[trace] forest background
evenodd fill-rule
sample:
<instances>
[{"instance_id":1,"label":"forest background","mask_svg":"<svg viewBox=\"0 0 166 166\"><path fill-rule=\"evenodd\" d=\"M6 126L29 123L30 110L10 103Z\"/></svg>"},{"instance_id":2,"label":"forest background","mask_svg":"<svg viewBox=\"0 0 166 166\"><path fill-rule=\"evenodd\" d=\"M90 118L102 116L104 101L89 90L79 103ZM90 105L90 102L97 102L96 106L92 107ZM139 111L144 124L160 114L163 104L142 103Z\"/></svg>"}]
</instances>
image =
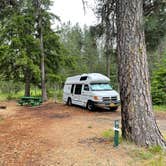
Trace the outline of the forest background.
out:
<instances>
[{"instance_id":1,"label":"forest background","mask_svg":"<svg viewBox=\"0 0 166 166\"><path fill-rule=\"evenodd\" d=\"M35 5L37 1L31 0L18 1L14 0L9 2L3 1L0 2L0 100L13 99L17 99L24 95L41 96L41 91L42 85L41 80L42 70L41 59L41 33L43 38L43 51L45 67L45 76L46 90L48 97L61 100L62 96L62 91L65 80L68 76L71 76L84 73L96 72L104 74L110 77L112 87L118 90L117 67L116 34L116 27L112 21L111 12L109 13L108 20L103 18L102 11L106 6L106 1L102 1L98 0L97 6L94 10L99 20L98 25L80 27L79 24L73 25L69 22L67 23L63 23L55 28L51 28L54 20L59 20L59 17L53 14L49 10L52 4L51 0L43 0L40 5ZM144 5L144 24L146 43L148 57L151 85L151 91L153 103L155 105L166 105L166 37L166 5L164 1L160 0L153 2L153 7L149 1L145 0ZM111 34L107 35L107 25L111 25L114 29ZM110 51L107 48L108 41L107 37L108 35L112 43Z\"/></svg>"}]
</instances>

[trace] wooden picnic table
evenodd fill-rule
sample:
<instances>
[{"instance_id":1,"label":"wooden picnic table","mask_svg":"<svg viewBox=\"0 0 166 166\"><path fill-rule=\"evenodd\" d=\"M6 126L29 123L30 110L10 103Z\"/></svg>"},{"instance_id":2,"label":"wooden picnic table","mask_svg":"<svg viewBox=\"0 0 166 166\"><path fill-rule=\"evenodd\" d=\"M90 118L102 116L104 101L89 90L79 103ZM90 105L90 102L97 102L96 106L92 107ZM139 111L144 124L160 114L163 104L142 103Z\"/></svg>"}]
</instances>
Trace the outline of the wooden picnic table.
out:
<instances>
[{"instance_id":1,"label":"wooden picnic table","mask_svg":"<svg viewBox=\"0 0 166 166\"><path fill-rule=\"evenodd\" d=\"M24 105L36 106L41 104L42 102L42 98L41 97L27 96L23 96L23 98L22 96L18 102L19 104L23 106Z\"/></svg>"}]
</instances>

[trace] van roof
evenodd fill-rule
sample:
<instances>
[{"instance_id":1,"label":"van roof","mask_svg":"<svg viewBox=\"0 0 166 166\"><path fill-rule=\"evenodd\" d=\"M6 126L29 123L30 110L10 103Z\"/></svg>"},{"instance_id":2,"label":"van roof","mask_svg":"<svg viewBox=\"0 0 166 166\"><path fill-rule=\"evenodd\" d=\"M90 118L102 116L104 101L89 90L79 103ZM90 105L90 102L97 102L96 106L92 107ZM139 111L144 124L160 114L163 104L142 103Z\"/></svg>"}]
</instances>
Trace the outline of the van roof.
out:
<instances>
[{"instance_id":1,"label":"van roof","mask_svg":"<svg viewBox=\"0 0 166 166\"><path fill-rule=\"evenodd\" d=\"M88 83L106 83L110 82L110 79L104 75L99 73L88 73L86 74L78 75L70 77L67 78L65 84L73 84Z\"/></svg>"}]
</instances>

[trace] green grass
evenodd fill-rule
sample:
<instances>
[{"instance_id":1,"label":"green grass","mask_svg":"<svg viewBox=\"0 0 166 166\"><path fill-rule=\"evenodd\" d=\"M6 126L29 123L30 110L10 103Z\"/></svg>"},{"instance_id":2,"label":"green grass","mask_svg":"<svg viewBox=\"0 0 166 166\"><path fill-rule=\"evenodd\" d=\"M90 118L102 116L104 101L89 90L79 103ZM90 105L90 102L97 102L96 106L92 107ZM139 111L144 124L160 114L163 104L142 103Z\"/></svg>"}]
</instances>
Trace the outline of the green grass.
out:
<instances>
[{"instance_id":1,"label":"green grass","mask_svg":"<svg viewBox=\"0 0 166 166\"><path fill-rule=\"evenodd\" d=\"M56 99L61 102L62 102L63 94L63 90L58 90L54 92L56 96Z\"/></svg>"},{"instance_id":2,"label":"green grass","mask_svg":"<svg viewBox=\"0 0 166 166\"><path fill-rule=\"evenodd\" d=\"M3 117L0 116L0 123L4 120Z\"/></svg>"},{"instance_id":3,"label":"green grass","mask_svg":"<svg viewBox=\"0 0 166 166\"><path fill-rule=\"evenodd\" d=\"M24 96L24 93L20 92L16 94L0 94L0 101L11 100L19 99L20 97ZM36 95L31 95L34 96ZM36 96L38 96L37 94Z\"/></svg>"},{"instance_id":4,"label":"green grass","mask_svg":"<svg viewBox=\"0 0 166 166\"><path fill-rule=\"evenodd\" d=\"M104 139L109 139L109 140L112 144L114 140L114 130L113 129L109 129L102 132L102 137L106 138ZM119 133L119 144L123 142L122 141L121 130Z\"/></svg>"},{"instance_id":5,"label":"green grass","mask_svg":"<svg viewBox=\"0 0 166 166\"><path fill-rule=\"evenodd\" d=\"M104 138L113 140L114 135L114 131L111 129L107 130L102 133L102 135Z\"/></svg>"},{"instance_id":6,"label":"green grass","mask_svg":"<svg viewBox=\"0 0 166 166\"><path fill-rule=\"evenodd\" d=\"M62 102L63 94L63 90L61 89L58 90L50 89L48 91L48 97L54 99L56 99L56 101Z\"/></svg>"},{"instance_id":7,"label":"green grass","mask_svg":"<svg viewBox=\"0 0 166 166\"><path fill-rule=\"evenodd\" d=\"M154 105L153 108L155 111L166 112L166 105Z\"/></svg>"},{"instance_id":8,"label":"green grass","mask_svg":"<svg viewBox=\"0 0 166 166\"><path fill-rule=\"evenodd\" d=\"M149 147L148 150L150 152L153 154L158 154L162 152L162 148L159 146L152 146L154 147Z\"/></svg>"},{"instance_id":9,"label":"green grass","mask_svg":"<svg viewBox=\"0 0 166 166\"><path fill-rule=\"evenodd\" d=\"M140 147L139 147L132 143L124 140L122 140L121 133L120 131L119 138L119 148L117 149L121 150L129 156L129 160L128 165L132 165L132 166L136 165L140 165L149 166L149 165L156 166L165 166L166 160L166 152L162 150L163 149L159 146L153 146L148 148ZM109 139L111 145L112 144L113 146L114 136L114 130L110 129L102 132L102 136L107 139Z\"/></svg>"},{"instance_id":10,"label":"green grass","mask_svg":"<svg viewBox=\"0 0 166 166\"><path fill-rule=\"evenodd\" d=\"M16 93L9 93L11 94L4 93L0 93L0 101L9 100L15 99L19 99L20 97L24 96L24 90L20 91ZM31 96L41 96L41 90L37 89L39 90L32 89L31 92Z\"/></svg>"},{"instance_id":11,"label":"green grass","mask_svg":"<svg viewBox=\"0 0 166 166\"><path fill-rule=\"evenodd\" d=\"M123 141L121 145L121 149L125 150L127 154L130 158L128 165L135 166L133 165L153 166L165 166L166 160L166 153L161 147L157 146L149 147L150 148L139 147L135 145L132 143Z\"/></svg>"},{"instance_id":12,"label":"green grass","mask_svg":"<svg viewBox=\"0 0 166 166\"><path fill-rule=\"evenodd\" d=\"M148 151L145 150L145 151L138 149L139 150L134 150L132 151L132 155L131 156L137 160L145 160L152 159L153 158L153 154Z\"/></svg>"},{"instance_id":13,"label":"green grass","mask_svg":"<svg viewBox=\"0 0 166 166\"><path fill-rule=\"evenodd\" d=\"M161 147L159 146L152 146L154 147L150 147L145 149L146 148L141 148L137 147L137 148L131 150L130 152L130 156L133 158L135 158L135 160L150 160L154 158L154 157L158 155L162 156L163 151Z\"/></svg>"},{"instance_id":14,"label":"green grass","mask_svg":"<svg viewBox=\"0 0 166 166\"><path fill-rule=\"evenodd\" d=\"M4 93L0 93L0 101L10 100L14 99L18 99L23 96L24 96L24 90L21 91L17 92L19 93L9 93L11 94ZM57 101L62 102L63 92L63 90L59 89L61 90L56 90L56 91L52 89L51 91L49 88L48 92L48 96L49 98L54 99L56 98ZM35 91L35 89L31 89L31 96L41 96L41 91L40 89L36 89Z\"/></svg>"}]
</instances>

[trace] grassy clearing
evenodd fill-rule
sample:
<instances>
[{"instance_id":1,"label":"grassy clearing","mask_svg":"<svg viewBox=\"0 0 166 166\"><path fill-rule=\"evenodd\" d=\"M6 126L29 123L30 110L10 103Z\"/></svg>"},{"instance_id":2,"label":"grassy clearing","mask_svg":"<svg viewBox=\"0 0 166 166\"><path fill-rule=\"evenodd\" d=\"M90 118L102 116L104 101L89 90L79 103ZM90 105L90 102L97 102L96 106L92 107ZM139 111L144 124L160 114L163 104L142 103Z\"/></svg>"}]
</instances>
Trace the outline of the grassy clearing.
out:
<instances>
[{"instance_id":1,"label":"grassy clearing","mask_svg":"<svg viewBox=\"0 0 166 166\"><path fill-rule=\"evenodd\" d=\"M129 143L127 144L123 142L122 145L127 151L128 155L130 156L131 160L129 163L129 165L134 165L155 166L165 166L166 160L166 152L161 149L161 147L157 146L152 147L148 148L144 148L138 147Z\"/></svg>"},{"instance_id":2,"label":"grassy clearing","mask_svg":"<svg viewBox=\"0 0 166 166\"><path fill-rule=\"evenodd\" d=\"M162 148L158 146L156 146L148 148L139 147L134 144L133 143L122 140L122 138L123 137L119 136L119 150L122 151L129 156L129 160L128 165L135 166L135 165L140 166L160 166L165 166L166 160L166 152L162 150ZM103 131L102 136L103 137L109 140L111 145L113 145L114 137L114 132L112 129L108 129L110 130ZM121 133L120 134L121 136Z\"/></svg>"},{"instance_id":3,"label":"grassy clearing","mask_svg":"<svg viewBox=\"0 0 166 166\"><path fill-rule=\"evenodd\" d=\"M56 90L50 90L49 93L49 97L55 99L57 101L62 102L63 94L63 90L61 89L59 90L54 91Z\"/></svg>"},{"instance_id":4,"label":"grassy clearing","mask_svg":"<svg viewBox=\"0 0 166 166\"><path fill-rule=\"evenodd\" d=\"M0 93L0 101L10 100L14 99L18 99L23 96L24 96L24 90L23 90L21 91L20 91L16 93ZM40 90L38 90L32 89L31 92L31 96L41 96L41 94Z\"/></svg>"},{"instance_id":5,"label":"grassy clearing","mask_svg":"<svg viewBox=\"0 0 166 166\"><path fill-rule=\"evenodd\" d=\"M157 105L153 106L153 108L155 111L166 112L166 105Z\"/></svg>"},{"instance_id":6,"label":"grassy clearing","mask_svg":"<svg viewBox=\"0 0 166 166\"><path fill-rule=\"evenodd\" d=\"M2 93L0 90L0 101L15 99L19 99L20 97L24 96L24 89L20 91L19 91L16 93L12 92L12 91L9 93ZM56 100L60 102L62 102L63 94L63 89L58 89L56 90L52 88L48 89L47 88L47 93L49 98ZM36 87L32 87L31 90L31 96L41 96L41 89L40 89ZM166 105L154 105L153 108L155 111L166 112Z\"/></svg>"},{"instance_id":7,"label":"grassy clearing","mask_svg":"<svg viewBox=\"0 0 166 166\"><path fill-rule=\"evenodd\" d=\"M16 93L8 93L10 94L6 93L0 93L0 101L10 100L14 99L18 99L23 96L24 96L24 90L20 91ZM64 90L55 90L57 91L53 90L48 90L48 97L52 99L55 99L60 102L62 101L63 91ZM31 89L31 96L41 96L41 90L39 89Z\"/></svg>"}]
</instances>

